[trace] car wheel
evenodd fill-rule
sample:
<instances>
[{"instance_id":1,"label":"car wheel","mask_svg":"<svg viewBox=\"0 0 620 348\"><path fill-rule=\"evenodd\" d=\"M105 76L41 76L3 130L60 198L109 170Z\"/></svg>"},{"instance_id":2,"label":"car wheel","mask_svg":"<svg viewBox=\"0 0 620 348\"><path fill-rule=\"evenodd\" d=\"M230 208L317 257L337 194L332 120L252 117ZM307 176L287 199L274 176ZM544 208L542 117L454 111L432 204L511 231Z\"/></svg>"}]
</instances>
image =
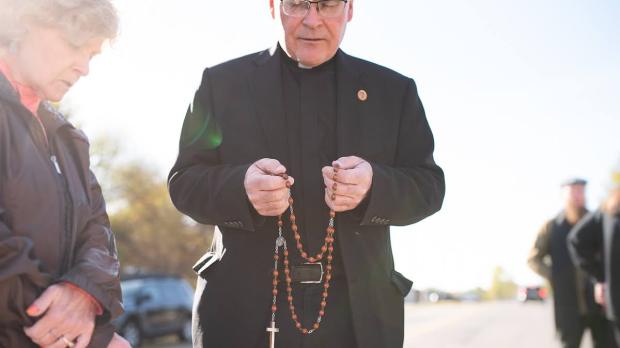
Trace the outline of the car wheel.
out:
<instances>
[{"instance_id":1,"label":"car wheel","mask_svg":"<svg viewBox=\"0 0 620 348\"><path fill-rule=\"evenodd\" d=\"M127 322L121 331L121 335L127 340L132 347L139 347L142 342L142 333L139 326L134 320Z\"/></svg>"},{"instance_id":2,"label":"car wheel","mask_svg":"<svg viewBox=\"0 0 620 348\"><path fill-rule=\"evenodd\" d=\"M189 342L192 340L192 323L190 318L187 318L184 322L180 332L179 333L179 337L182 341Z\"/></svg>"}]
</instances>

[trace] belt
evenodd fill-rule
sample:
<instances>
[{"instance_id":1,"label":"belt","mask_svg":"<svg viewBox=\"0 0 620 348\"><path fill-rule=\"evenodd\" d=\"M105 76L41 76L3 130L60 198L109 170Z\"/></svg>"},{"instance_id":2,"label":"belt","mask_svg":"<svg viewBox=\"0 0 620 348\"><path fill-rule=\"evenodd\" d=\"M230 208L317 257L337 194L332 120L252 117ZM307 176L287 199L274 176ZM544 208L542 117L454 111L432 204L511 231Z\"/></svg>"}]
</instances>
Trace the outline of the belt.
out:
<instances>
[{"instance_id":1,"label":"belt","mask_svg":"<svg viewBox=\"0 0 620 348\"><path fill-rule=\"evenodd\" d=\"M290 276L293 282L304 284L314 284L323 283L326 272L325 266L322 263L318 262L316 263L305 263L291 266ZM331 273L333 278L338 276L342 274L342 272L338 272L338 267L332 264L332 269Z\"/></svg>"}]
</instances>

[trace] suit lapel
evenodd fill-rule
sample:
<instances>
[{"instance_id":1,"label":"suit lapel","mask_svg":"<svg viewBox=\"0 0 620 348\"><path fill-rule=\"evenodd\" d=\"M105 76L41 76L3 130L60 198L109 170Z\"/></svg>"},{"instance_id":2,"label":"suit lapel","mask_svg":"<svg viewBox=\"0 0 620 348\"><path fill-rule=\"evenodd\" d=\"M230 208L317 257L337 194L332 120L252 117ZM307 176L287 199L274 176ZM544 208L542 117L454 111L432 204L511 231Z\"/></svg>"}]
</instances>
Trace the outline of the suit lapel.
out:
<instances>
[{"instance_id":1,"label":"suit lapel","mask_svg":"<svg viewBox=\"0 0 620 348\"><path fill-rule=\"evenodd\" d=\"M253 100L257 117L262 128L263 135L268 146L269 157L277 159L283 163L287 161L287 145L286 120L283 101L281 74L280 54L275 47L260 54L255 62L257 66L251 79L250 84L251 93Z\"/></svg>"},{"instance_id":2,"label":"suit lapel","mask_svg":"<svg viewBox=\"0 0 620 348\"><path fill-rule=\"evenodd\" d=\"M357 95L358 91L364 89L359 73L352 64L351 58L343 52L339 50L337 58L337 132L338 136L337 143L337 147L338 157L356 155L360 155L357 153L361 147L361 130L363 115L361 114L360 101Z\"/></svg>"}]
</instances>

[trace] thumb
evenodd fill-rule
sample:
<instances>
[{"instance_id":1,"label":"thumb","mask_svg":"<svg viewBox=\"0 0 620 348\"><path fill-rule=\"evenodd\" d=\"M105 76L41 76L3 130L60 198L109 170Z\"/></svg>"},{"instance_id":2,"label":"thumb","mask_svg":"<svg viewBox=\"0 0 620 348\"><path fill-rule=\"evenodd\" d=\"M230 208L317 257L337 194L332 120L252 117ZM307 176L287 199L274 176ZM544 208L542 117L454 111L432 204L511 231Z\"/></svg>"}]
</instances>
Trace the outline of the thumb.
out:
<instances>
[{"instance_id":1,"label":"thumb","mask_svg":"<svg viewBox=\"0 0 620 348\"><path fill-rule=\"evenodd\" d=\"M262 171L267 174L274 175L280 175L286 173L286 169L278 160L274 159L263 159L256 162L256 166Z\"/></svg>"},{"instance_id":2,"label":"thumb","mask_svg":"<svg viewBox=\"0 0 620 348\"><path fill-rule=\"evenodd\" d=\"M357 167L360 163L364 162L364 160L356 156L351 156L347 157L342 157L332 163L333 167L338 168L345 169L351 169Z\"/></svg>"},{"instance_id":3,"label":"thumb","mask_svg":"<svg viewBox=\"0 0 620 348\"><path fill-rule=\"evenodd\" d=\"M55 296L54 286L53 286L44 291L44 293L31 304L26 311L28 315L32 317L36 317L40 316L46 312L54 300Z\"/></svg>"}]
</instances>

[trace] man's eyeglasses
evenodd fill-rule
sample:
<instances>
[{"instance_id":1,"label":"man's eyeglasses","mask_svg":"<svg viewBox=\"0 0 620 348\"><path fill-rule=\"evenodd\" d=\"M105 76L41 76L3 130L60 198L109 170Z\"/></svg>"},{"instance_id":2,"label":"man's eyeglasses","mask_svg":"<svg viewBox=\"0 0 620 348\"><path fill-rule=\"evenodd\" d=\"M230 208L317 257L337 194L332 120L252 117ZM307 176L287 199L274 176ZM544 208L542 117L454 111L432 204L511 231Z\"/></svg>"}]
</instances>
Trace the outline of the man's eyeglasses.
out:
<instances>
[{"instance_id":1,"label":"man's eyeglasses","mask_svg":"<svg viewBox=\"0 0 620 348\"><path fill-rule=\"evenodd\" d=\"M318 0L314 1L310 0L281 0L283 12L288 16L295 17L305 17L309 12L312 4L316 4L319 16L326 18L333 18L342 15L346 4L349 0Z\"/></svg>"}]
</instances>

